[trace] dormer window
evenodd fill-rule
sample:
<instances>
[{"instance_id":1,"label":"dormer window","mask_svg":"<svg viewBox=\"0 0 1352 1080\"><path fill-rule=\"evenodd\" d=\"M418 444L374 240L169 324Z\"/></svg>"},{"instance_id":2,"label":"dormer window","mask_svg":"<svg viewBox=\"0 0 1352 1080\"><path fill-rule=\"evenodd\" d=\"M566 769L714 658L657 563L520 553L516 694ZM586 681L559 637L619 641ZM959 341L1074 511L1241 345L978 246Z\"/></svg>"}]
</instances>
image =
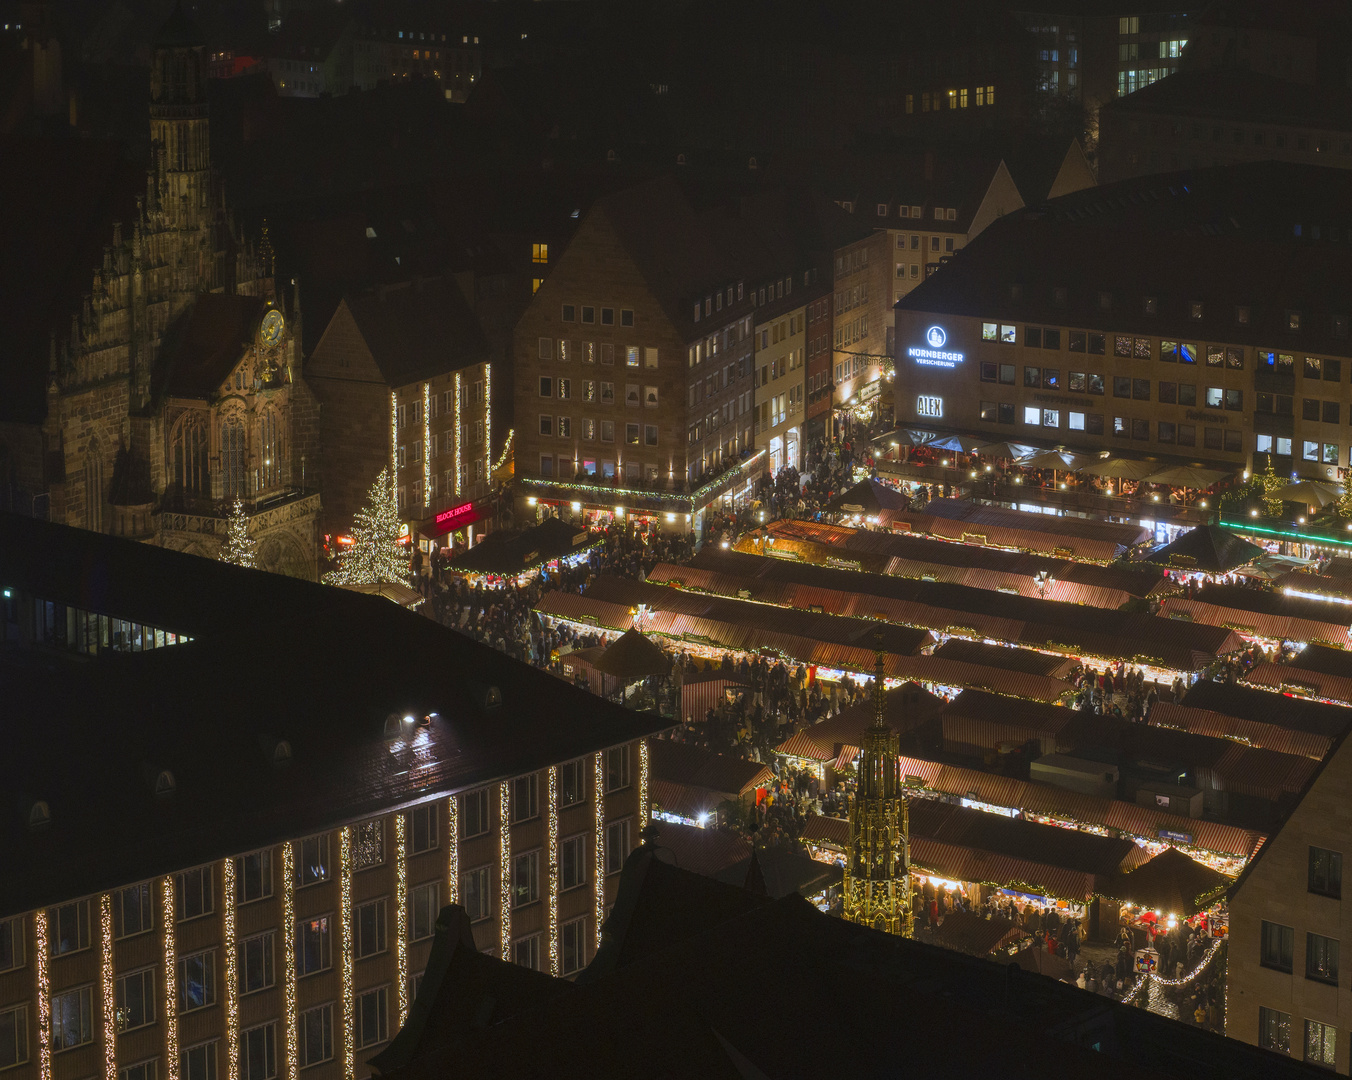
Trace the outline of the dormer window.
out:
<instances>
[{"instance_id":1,"label":"dormer window","mask_svg":"<svg viewBox=\"0 0 1352 1080\"><path fill-rule=\"evenodd\" d=\"M1240 305L1236 307L1236 323L1244 327L1250 323L1251 314L1249 306Z\"/></svg>"},{"instance_id":2,"label":"dormer window","mask_svg":"<svg viewBox=\"0 0 1352 1080\"><path fill-rule=\"evenodd\" d=\"M1202 320L1204 311L1203 303L1199 301L1191 301L1189 307L1190 318L1193 320Z\"/></svg>"},{"instance_id":3,"label":"dormer window","mask_svg":"<svg viewBox=\"0 0 1352 1080\"><path fill-rule=\"evenodd\" d=\"M27 814L27 824L30 829L39 828L50 824L51 815L48 803L42 799L31 804Z\"/></svg>"},{"instance_id":4,"label":"dormer window","mask_svg":"<svg viewBox=\"0 0 1352 1080\"><path fill-rule=\"evenodd\" d=\"M1157 313L1157 297L1145 297L1143 304L1145 314L1153 315Z\"/></svg>"},{"instance_id":5,"label":"dormer window","mask_svg":"<svg viewBox=\"0 0 1352 1080\"><path fill-rule=\"evenodd\" d=\"M1289 331L1294 332L1298 332L1301 328L1301 313L1297 311L1288 310L1286 314L1286 324Z\"/></svg>"},{"instance_id":6,"label":"dormer window","mask_svg":"<svg viewBox=\"0 0 1352 1080\"><path fill-rule=\"evenodd\" d=\"M888 204L884 203L879 203L876 208L877 216L882 217L888 216Z\"/></svg>"},{"instance_id":7,"label":"dormer window","mask_svg":"<svg viewBox=\"0 0 1352 1080\"><path fill-rule=\"evenodd\" d=\"M173 794L176 788L176 783L173 773L168 770L162 770L156 775L153 786L154 794L158 797L164 797Z\"/></svg>"}]
</instances>

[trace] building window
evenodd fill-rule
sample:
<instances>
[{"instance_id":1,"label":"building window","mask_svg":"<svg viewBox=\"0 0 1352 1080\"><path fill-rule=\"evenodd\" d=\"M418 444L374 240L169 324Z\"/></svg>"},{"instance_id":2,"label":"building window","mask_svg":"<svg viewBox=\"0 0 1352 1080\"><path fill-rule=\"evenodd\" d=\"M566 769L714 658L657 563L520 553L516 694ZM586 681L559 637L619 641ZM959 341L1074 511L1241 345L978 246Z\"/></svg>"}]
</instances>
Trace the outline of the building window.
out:
<instances>
[{"instance_id":1,"label":"building window","mask_svg":"<svg viewBox=\"0 0 1352 1080\"><path fill-rule=\"evenodd\" d=\"M513 824L535 818L539 816L536 775L532 773L515 779L511 781L510 796L511 820Z\"/></svg>"},{"instance_id":2,"label":"building window","mask_svg":"<svg viewBox=\"0 0 1352 1080\"><path fill-rule=\"evenodd\" d=\"M358 994L356 1003L357 1048L365 1048L386 1041L388 1037L388 987L381 987Z\"/></svg>"},{"instance_id":3,"label":"building window","mask_svg":"<svg viewBox=\"0 0 1352 1080\"><path fill-rule=\"evenodd\" d=\"M0 972L11 970L24 965L24 925L22 916L13 916L0 922Z\"/></svg>"},{"instance_id":4,"label":"building window","mask_svg":"<svg viewBox=\"0 0 1352 1080\"><path fill-rule=\"evenodd\" d=\"M180 1080L216 1080L216 1050L217 1044L215 1040L184 1050L180 1055Z\"/></svg>"},{"instance_id":5,"label":"building window","mask_svg":"<svg viewBox=\"0 0 1352 1080\"><path fill-rule=\"evenodd\" d=\"M607 825L605 836L605 870L607 875L612 875L620 872L630 850L630 821L626 819Z\"/></svg>"},{"instance_id":6,"label":"building window","mask_svg":"<svg viewBox=\"0 0 1352 1080\"><path fill-rule=\"evenodd\" d=\"M563 839L559 847L560 868L560 888L565 891L582 885L587 881L586 868L586 834L581 834Z\"/></svg>"},{"instance_id":7,"label":"building window","mask_svg":"<svg viewBox=\"0 0 1352 1080\"><path fill-rule=\"evenodd\" d=\"M28 1047L27 1006L21 1005L0 1010L0 1070L26 1062L28 1058Z\"/></svg>"},{"instance_id":8,"label":"building window","mask_svg":"<svg viewBox=\"0 0 1352 1080\"><path fill-rule=\"evenodd\" d=\"M538 264L544 264L548 263L548 244L542 243L536 243L532 245L532 262Z\"/></svg>"},{"instance_id":9,"label":"building window","mask_svg":"<svg viewBox=\"0 0 1352 1080\"><path fill-rule=\"evenodd\" d=\"M352 850L354 870L358 871L381 865L384 860L384 840L383 819L373 819L359 824L353 828Z\"/></svg>"},{"instance_id":10,"label":"building window","mask_svg":"<svg viewBox=\"0 0 1352 1080\"><path fill-rule=\"evenodd\" d=\"M274 986L274 949L275 931L270 931L241 940L238 952L239 959L237 982L239 994L246 995Z\"/></svg>"},{"instance_id":11,"label":"building window","mask_svg":"<svg viewBox=\"0 0 1352 1080\"><path fill-rule=\"evenodd\" d=\"M611 792L627 788L630 783L629 747L627 745L610 749L605 752L605 775L606 791Z\"/></svg>"},{"instance_id":12,"label":"building window","mask_svg":"<svg viewBox=\"0 0 1352 1080\"><path fill-rule=\"evenodd\" d=\"M1309 850L1308 877L1308 891L1337 899L1341 899L1341 853L1311 846Z\"/></svg>"},{"instance_id":13,"label":"building window","mask_svg":"<svg viewBox=\"0 0 1352 1080\"><path fill-rule=\"evenodd\" d=\"M576 321L576 309L574 304L562 304L562 321L571 323Z\"/></svg>"},{"instance_id":14,"label":"building window","mask_svg":"<svg viewBox=\"0 0 1352 1080\"><path fill-rule=\"evenodd\" d=\"M408 811L408 818L410 845L410 854L417 854L436 849L438 844L437 835L437 803L426 803Z\"/></svg>"},{"instance_id":15,"label":"building window","mask_svg":"<svg viewBox=\"0 0 1352 1080\"><path fill-rule=\"evenodd\" d=\"M59 1051L87 1043L93 1039L92 1020L92 986L78 989L55 995L51 999L51 1038L53 1049Z\"/></svg>"},{"instance_id":16,"label":"building window","mask_svg":"<svg viewBox=\"0 0 1352 1080\"><path fill-rule=\"evenodd\" d=\"M471 921L478 921L489 917L492 910L491 902L489 868L485 866L471 870L462 875L460 891L463 905Z\"/></svg>"},{"instance_id":17,"label":"building window","mask_svg":"<svg viewBox=\"0 0 1352 1080\"><path fill-rule=\"evenodd\" d=\"M328 880L330 875L329 856L329 838L327 834L321 834L303 839L298 845L296 873L298 887L304 887Z\"/></svg>"},{"instance_id":18,"label":"building window","mask_svg":"<svg viewBox=\"0 0 1352 1080\"><path fill-rule=\"evenodd\" d=\"M184 416L176 430L173 442L173 477L185 493L203 496L210 495L210 481L208 467L208 443L206 423L201 413L193 412Z\"/></svg>"},{"instance_id":19,"label":"building window","mask_svg":"<svg viewBox=\"0 0 1352 1080\"><path fill-rule=\"evenodd\" d=\"M386 948L386 900L382 898L357 905L354 914L355 938L355 957L361 959L384 952Z\"/></svg>"},{"instance_id":20,"label":"building window","mask_svg":"<svg viewBox=\"0 0 1352 1080\"><path fill-rule=\"evenodd\" d=\"M562 974L569 975L581 970L585 963L585 918L579 918L563 924L560 929Z\"/></svg>"},{"instance_id":21,"label":"building window","mask_svg":"<svg viewBox=\"0 0 1352 1080\"><path fill-rule=\"evenodd\" d=\"M333 1057L332 1040L333 1036L332 1003L303 1011L299 1019L299 1065L303 1068L329 1060Z\"/></svg>"},{"instance_id":22,"label":"building window","mask_svg":"<svg viewBox=\"0 0 1352 1080\"><path fill-rule=\"evenodd\" d=\"M1290 973L1293 968L1294 928L1263 920L1261 926L1260 962L1263 966Z\"/></svg>"},{"instance_id":23,"label":"building window","mask_svg":"<svg viewBox=\"0 0 1352 1080\"><path fill-rule=\"evenodd\" d=\"M113 907L116 936L120 939L153 930L153 911L149 882L143 882L120 890L113 894ZM0 929L0 970L4 970L4 935Z\"/></svg>"},{"instance_id":24,"label":"building window","mask_svg":"<svg viewBox=\"0 0 1352 1080\"><path fill-rule=\"evenodd\" d=\"M489 799L488 789L484 788L460 796L460 829L462 838L467 839L487 833L490 828Z\"/></svg>"},{"instance_id":25,"label":"building window","mask_svg":"<svg viewBox=\"0 0 1352 1080\"><path fill-rule=\"evenodd\" d=\"M1024 417L1024 423L1028 425L1040 426L1041 418L1041 410L1036 406L1025 406L1023 411Z\"/></svg>"},{"instance_id":26,"label":"building window","mask_svg":"<svg viewBox=\"0 0 1352 1080\"><path fill-rule=\"evenodd\" d=\"M620 314L620 323L621 327L632 327L635 325L634 320L634 311L631 309L621 309Z\"/></svg>"},{"instance_id":27,"label":"building window","mask_svg":"<svg viewBox=\"0 0 1352 1080\"><path fill-rule=\"evenodd\" d=\"M1305 1020L1305 1061L1331 1069L1336 1066L1336 1025Z\"/></svg>"},{"instance_id":28,"label":"building window","mask_svg":"<svg viewBox=\"0 0 1352 1080\"><path fill-rule=\"evenodd\" d=\"M512 877L512 895L514 908L536 902L539 898L539 851L532 851L515 856L513 860Z\"/></svg>"},{"instance_id":29,"label":"building window","mask_svg":"<svg viewBox=\"0 0 1352 1080\"><path fill-rule=\"evenodd\" d=\"M297 922L297 955L296 960L297 974L302 977L329 969L331 965L331 945L330 922L328 915Z\"/></svg>"},{"instance_id":30,"label":"building window","mask_svg":"<svg viewBox=\"0 0 1352 1080\"><path fill-rule=\"evenodd\" d=\"M1339 940L1307 932L1306 978L1337 985L1338 979Z\"/></svg>"},{"instance_id":31,"label":"building window","mask_svg":"<svg viewBox=\"0 0 1352 1080\"><path fill-rule=\"evenodd\" d=\"M582 760L578 759L559 766L557 772L558 805L561 808L584 802L586 795Z\"/></svg>"},{"instance_id":32,"label":"building window","mask_svg":"<svg viewBox=\"0 0 1352 1080\"><path fill-rule=\"evenodd\" d=\"M1290 1015L1273 1009L1259 1007L1259 1047L1286 1054L1290 1053Z\"/></svg>"},{"instance_id":33,"label":"building window","mask_svg":"<svg viewBox=\"0 0 1352 1080\"><path fill-rule=\"evenodd\" d=\"M517 965L532 970L539 970L540 958L540 935L536 934L519 939L512 944L512 962Z\"/></svg>"},{"instance_id":34,"label":"building window","mask_svg":"<svg viewBox=\"0 0 1352 1080\"><path fill-rule=\"evenodd\" d=\"M155 1023L155 968L146 968L121 977L117 980L116 989L115 1019L118 1033Z\"/></svg>"},{"instance_id":35,"label":"building window","mask_svg":"<svg viewBox=\"0 0 1352 1080\"><path fill-rule=\"evenodd\" d=\"M416 941L431 937L434 933L436 918L439 911L439 882L433 881L418 886L411 891L409 901L409 941Z\"/></svg>"},{"instance_id":36,"label":"building window","mask_svg":"<svg viewBox=\"0 0 1352 1080\"><path fill-rule=\"evenodd\" d=\"M269 897L273 894L271 848L241 856L235 860L235 873L237 885L237 906Z\"/></svg>"},{"instance_id":37,"label":"building window","mask_svg":"<svg viewBox=\"0 0 1352 1080\"><path fill-rule=\"evenodd\" d=\"M214 949L184 957L178 963L178 1013L184 1013L206 1007L215 1003L214 965Z\"/></svg>"},{"instance_id":38,"label":"building window","mask_svg":"<svg viewBox=\"0 0 1352 1080\"><path fill-rule=\"evenodd\" d=\"M50 951L55 957L90 948L90 901L86 899L49 909Z\"/></svg>"},{"instance_id":39,"label":"building window","mask_svg":"<svg viewBox=\"0 0 1352 1080\"><path fill-rule=\"evenodd\" d=\"M241 1035L241 1080L273 1080L276 1076L276 1023L270 1023L244 1031Z\"/></svg>"},{"instance_id":40,"label":"building window","mask_svg":"<svg viewBox=\"0 0 1352 1080\"><path fill-rule=\"evenodd\" d=\"M243 423L233 419L223 423L221 433L221 461L223 480L223 495L228 498L241 497L247 494L246 479L247 452Z\"/></svg>"}]
</instances>

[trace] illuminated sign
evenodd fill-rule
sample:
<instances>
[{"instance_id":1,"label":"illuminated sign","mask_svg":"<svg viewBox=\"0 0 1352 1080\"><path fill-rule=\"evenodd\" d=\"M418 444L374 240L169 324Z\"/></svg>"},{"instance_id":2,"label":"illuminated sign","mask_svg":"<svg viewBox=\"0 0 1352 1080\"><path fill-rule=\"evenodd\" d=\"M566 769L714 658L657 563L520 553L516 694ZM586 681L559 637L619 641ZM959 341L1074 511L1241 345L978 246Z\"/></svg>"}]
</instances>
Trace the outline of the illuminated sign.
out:
<instances>
[{"instance_id":1,"label":"illuminated sign","mask_svg":"<svg viewBox=\"0 0 1352 1080\"><path fill-rule=\"evenodd\" d=\"M918 395L916 409L918 416L928 418L943 418L943 401L942 397L926 395Z\"/></svg>"},{"instance_id":2,"label":"illuminated sign","mask_svg":"<svg viewBox=\"0 0 1352 1080\"><path fill-rule=\"evenodd\" d=\"M943 349L947 342L947 333L941 326L933 325L925 331L925 339L928 347L911 346L907 351L907 355L921 365L947 368L951 369L964 360L964 354Z\"/></svg>"},{"instance_id":3,"label":"illuminated sign","mask_svg":"<svg viewBox=\"0 0 1352 1080\"><path fill-rule=\"evenodd\" d=\"M433 535L441 535L464 527L482 520L488 514L475 507L474 502L467 502L439 512L434 519Z\"/></svg>"}]
</instances>

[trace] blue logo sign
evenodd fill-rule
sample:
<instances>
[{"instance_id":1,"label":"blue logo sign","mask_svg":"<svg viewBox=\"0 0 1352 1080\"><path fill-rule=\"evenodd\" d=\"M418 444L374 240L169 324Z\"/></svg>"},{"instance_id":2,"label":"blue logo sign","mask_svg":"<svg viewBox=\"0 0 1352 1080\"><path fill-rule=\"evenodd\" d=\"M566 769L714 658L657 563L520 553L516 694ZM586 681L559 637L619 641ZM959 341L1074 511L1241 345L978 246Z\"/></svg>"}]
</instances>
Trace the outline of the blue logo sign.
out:
<instances>
[{"instance_id":1,"label":"blue logo sign","mask_svg":"<svg viewBox=\"0 0 1352 1080\"><path fill-rule=\"evenodd\" d=\"M944 328L938 325L931 325L925 332L925 339L928 347L913 346L907 349L907 355L919 365L952 369L964 360L964 353L947 351L944 347L947 341L947 334Z\"/></svg>"},{"instance_id":2,"label":"blue logo sign","mask_svg":"<svg viewBox=\"0 0 1352 1080\"><path fill-rule=\"evenodd\" d=\"M942 327L935 325L928 328L926 335L927 342L932 349L942 349L946 342L946 333Z\"/></svg>"}]
</instances>

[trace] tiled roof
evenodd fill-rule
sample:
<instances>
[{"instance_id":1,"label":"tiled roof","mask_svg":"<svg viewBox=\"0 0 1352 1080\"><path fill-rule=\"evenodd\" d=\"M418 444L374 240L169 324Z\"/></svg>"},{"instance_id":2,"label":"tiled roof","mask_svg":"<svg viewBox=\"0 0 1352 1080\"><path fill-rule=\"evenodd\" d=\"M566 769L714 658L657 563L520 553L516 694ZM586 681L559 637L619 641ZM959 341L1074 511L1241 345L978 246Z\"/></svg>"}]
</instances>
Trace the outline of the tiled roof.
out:
<instances>
[{"instance_id":1,"label":"tiled roof","mask_svg":"<svg viewBox=\"0 0 1352 1080\"><path fill-rule=\"evenodd\" d=\"M889 525L896 531L931 535L945 539L1107 564L1150 537L1150 532L1142 527L1081 518L1056 517L955 499L931 499L920 512L894 511L887 515Z\"/></svg>"},{"instance_id":2,"label":"tiled roof","mask_svg":"<svg viewBox=\"0 0 1352 1080\"><path fill-rule=\"evenodd\" d=\"M714 753L693 745L666 740L654 740L650 745L650 770L655 779L704 788L737 796L762 785L773 774L768 765L733 756Z\"/></svg>"},{"instance_id":3,"label":"tiled roof","mask_svg":"<svg viewBox=\"0 0 1352 1080\"><path fill-rule=\"evenodd\" d=\"M934 941L944 947L975 956L984 957L989 955L1001 946L1030 936L1028 931L1000 917L984 918L972 912L955 911L943 916L941 923L934 932Z\"/></svg>"},{"instance_id":4,"label":"tiled roof","mask_svg":"<svg viewBox=\"0 0 1352 1080\"><path fill-rule=\"evenodd\" d=\"M1333 738L1325 735L1293 730L1274 724L1230 716L1217 711L1161 701L1154 705L1147 717L1147 723L1166 728L1175 728L1203 735L1236 740L1240 743L1306 757L1318 762L1329 752L1333 744ZM1352 711L1347 719L1352 723Z\"/></svg>"},{"instance_id":5,"label":"tiled roof","mask_svg":"<svg viewBox=\"0 0 1352 1080\"><path fill-rule=\"evenodd\" d=\"M490 347L479 323L456 282L448 277L419 279L347 296L344 301L388 386L399 387L491 359Z\"/></svg>"},{"instance_id":6,"label":"tiled roof","mask_svg":"<svg viewBox=\"0 0 1352 1080\"><path fill-rule=\"evenodd\" d=\"M262 297L221 293L208 293L197 295L179 323L168 328L160 356L163 368L159 378L161 390L176 397L203 398L220 393L223 384L254 340L266 303Z\"/></svg>"}]
</instances>

